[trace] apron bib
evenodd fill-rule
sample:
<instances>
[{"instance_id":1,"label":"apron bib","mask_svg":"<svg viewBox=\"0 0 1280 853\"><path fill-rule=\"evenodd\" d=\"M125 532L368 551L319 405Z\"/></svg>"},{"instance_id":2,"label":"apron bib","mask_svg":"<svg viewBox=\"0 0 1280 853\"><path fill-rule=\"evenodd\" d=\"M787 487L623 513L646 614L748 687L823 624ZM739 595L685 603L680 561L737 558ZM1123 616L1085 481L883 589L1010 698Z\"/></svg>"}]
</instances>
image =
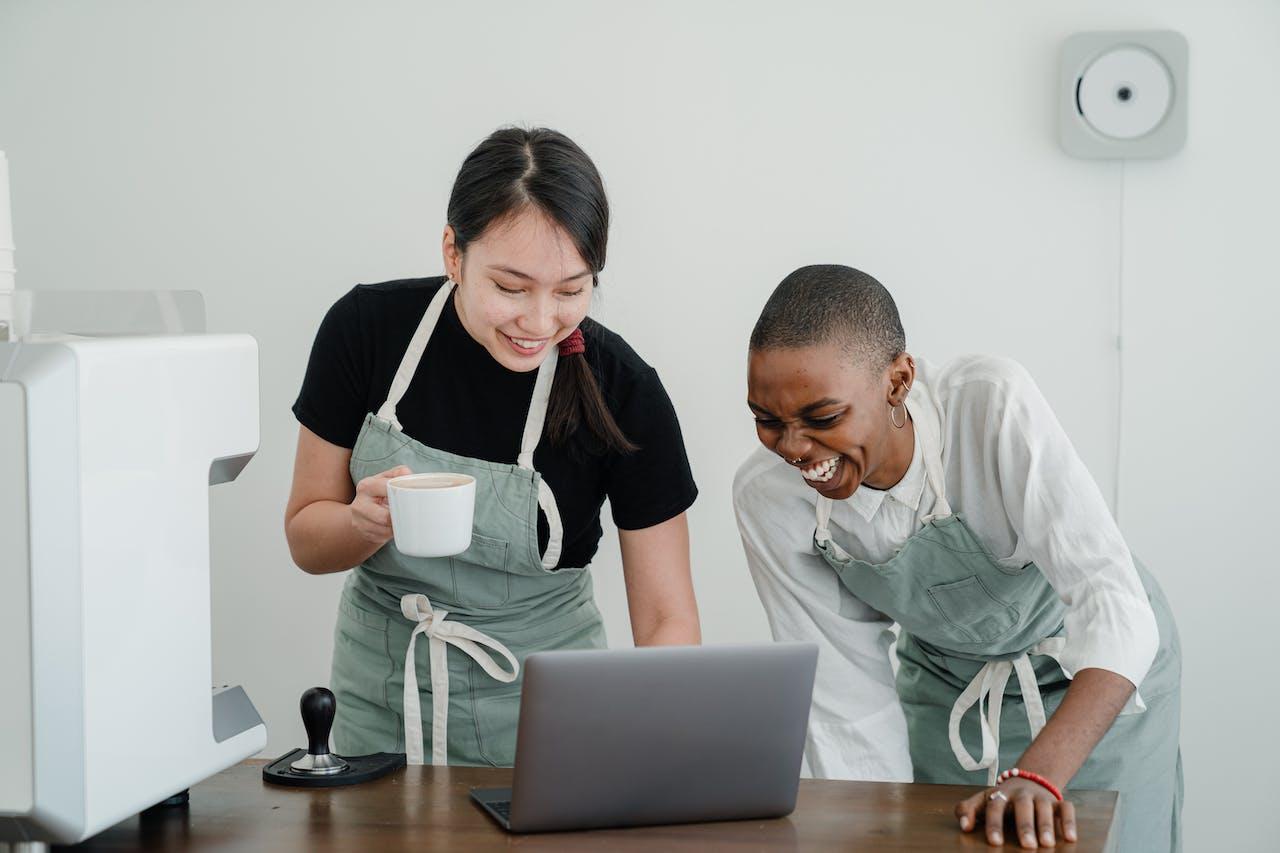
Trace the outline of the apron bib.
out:
<instances>
[{"instance_id":1,"label":"apron bib","mask_svg":"<svg viewBox=\"0 0 1280 853\"><path fill-rule=\"evenodd\" d=\"M1030 563L1016 570L1005 567L990 555L959 514L953 514L944 494L940 426L927 416L915 419L929 482L937 499L923 525L887 563L875 564L854 559L833 540L828 527L833 502L819 494L814 546L839 577L841 596L852 595L899 623L897 689L908 727L909 745L916 782L992 786L1000 769L1013 766L1059 705L1071 680L1056 659L1064 646L1063 625L1065 607L1038 567ZM1182 776L1179 738L1181 656L1176 628L1162 591L1146 569L1136 564L1159 626L1161 646L1131 705L1138 711L1120 715L1071 782L1072 787L1121 791L1117 828L1120 851L1165 851L1181 849Z\"/></svg>"},{"instance_id":2,"label":"apron bib","mask_svg":"<svg viewBox=\"0 0 1280 853\"><path fill-rule=\"evenodd\" d=\"M340 596L330 685L338 700L333 737L340 753L405 752L409 764L422 764L429 753L432 764L509 766L513 764L523 661L533 651L606 647L603 621L593 599L590 575L585 568L557 568L564 535L554 494L533 466L533 455L542 435L558 354L555 348L539 368L516 465L503 464L462 456L422 444L402 432L395 409L408 388L454 285L446 282L431 301L398 368L384 405L366 418L351 454L350 471L353 482L403 464L415 473L442 472L469 474L477 480L472 546L454 557L420 558L400 554L392 540L350 573ZM545 554L538 550L539 509L546 517L550 535Z\"/></svg>"}]
</instances>

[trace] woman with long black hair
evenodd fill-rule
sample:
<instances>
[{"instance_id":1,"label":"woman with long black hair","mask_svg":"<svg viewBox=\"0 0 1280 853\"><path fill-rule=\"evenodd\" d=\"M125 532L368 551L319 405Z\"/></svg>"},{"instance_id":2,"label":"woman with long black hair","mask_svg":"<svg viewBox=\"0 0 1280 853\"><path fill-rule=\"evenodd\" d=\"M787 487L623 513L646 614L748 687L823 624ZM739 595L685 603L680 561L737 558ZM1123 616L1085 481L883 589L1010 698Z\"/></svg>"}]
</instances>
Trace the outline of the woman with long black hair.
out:
<instances>
[{"instance_id":1,"label":"woman with long black hair","mask_svg":"<svg viewBox=\"0 0 1280 853\"><path fill-rule=\"evenodd\" d=\"M301 426L285 529L294 561L311 574L350 570L338 608L331 685L339 701L333 736L341 752L405 751L411 763L509 765L513 763L521 661L534 650L604 647L606 638L587 569L602 535L600 511L607 497L618 528L633 636L637 645L698 643L701 635L691 580L686 511L697 495L673 407L656 374L618 335L586 317L606 256L609 208L600 176L589 157L567 137L550 129L495 131L465 159L452 190L441 249L447 276L357 286L331 308L320 327L294 412ZM411 472L461 472L477 479L472 547L455 557L415 558L396 550L386 499L387 479Z\"/></svg>"}]
</instances>

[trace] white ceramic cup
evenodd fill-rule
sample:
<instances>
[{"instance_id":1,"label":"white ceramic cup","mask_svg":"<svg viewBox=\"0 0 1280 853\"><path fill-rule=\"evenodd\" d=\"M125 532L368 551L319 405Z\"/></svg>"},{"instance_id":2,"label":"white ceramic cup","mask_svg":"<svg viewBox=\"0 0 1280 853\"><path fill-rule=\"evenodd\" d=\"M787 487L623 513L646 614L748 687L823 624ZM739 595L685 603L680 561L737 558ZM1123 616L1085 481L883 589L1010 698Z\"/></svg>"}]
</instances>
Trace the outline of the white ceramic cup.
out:
<instances>
[{"instance_id":1,"label":"white ceramic cup","mask_svg":"<svg viewBox=\"0 0 1280 853\"><path fill-rule=\"evenodd\" d=\"M404 554L417 557L436 557L456 555L467 550L471 546L475 495L475 479L469 475L448 473L420 473L391 478L387 483L387 492L396 548Z\"/></svg>"}]
</instances>

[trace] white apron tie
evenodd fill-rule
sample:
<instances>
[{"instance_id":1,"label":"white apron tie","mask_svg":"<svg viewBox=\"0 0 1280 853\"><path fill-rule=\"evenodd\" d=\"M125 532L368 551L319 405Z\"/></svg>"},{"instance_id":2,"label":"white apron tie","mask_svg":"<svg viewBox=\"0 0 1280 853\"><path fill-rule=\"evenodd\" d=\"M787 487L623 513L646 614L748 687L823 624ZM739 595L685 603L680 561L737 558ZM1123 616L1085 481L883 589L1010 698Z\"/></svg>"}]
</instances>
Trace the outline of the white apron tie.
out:
<instances>
[{"instance_id":1,"label":"white apron tie","mask_svg":"<svg viewBox=\"0 0 1280 853\"><path fill-rule=\"evenodd\" d=\"M506 683L514 682L519 670L518 662L505 646L473 628L457 621L445 621L449 611L433 609L427 597L421 594L408 594L401 597L401 609L404 616L417 624L410 636L405 659L403 706L407 764L420 765L424 763L420 701L416 673L415 645L417 636L424 633L428 635L433 705L432 736L432 764L438 766L447 765L447 718L449 706L449 675L447 663L447 644L455 646L473 659L494 679ZM510 671L505 671L483 647L487 647L503 655L510 664Z\"/></svg>"},{"instance_id":2,"label":"white apron tie","mask_svg":"<svg viewBox=\"0 0 1280 853\"><path fill-rule=\"evenodd\" d=\"M1030 727L1032 741L1037 737L1046 724L1046 715L1036 676L1028 654L1045 655L1057 660L1065 644L1065 637L1052 637L1044 640L1012 660L989 661L980 670L954 703L949 720L949 740L954 755L964 769L970 771L988 770L988 785L995 785L999 771L1000 719L1004 692L1011 674L1016 673ZM982 756L975 759L965 747L960 734L960 723L966 713L977 704L982 743Z\"/></svg>"}]
</instances>

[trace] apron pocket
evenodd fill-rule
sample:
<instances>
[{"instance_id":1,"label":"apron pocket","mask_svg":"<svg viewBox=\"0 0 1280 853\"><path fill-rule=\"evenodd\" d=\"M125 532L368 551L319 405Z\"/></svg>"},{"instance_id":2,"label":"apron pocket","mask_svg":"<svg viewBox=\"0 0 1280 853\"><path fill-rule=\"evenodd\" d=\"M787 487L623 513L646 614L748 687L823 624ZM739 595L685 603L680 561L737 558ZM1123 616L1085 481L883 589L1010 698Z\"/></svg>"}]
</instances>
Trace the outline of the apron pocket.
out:
<instances>
[{"instance_id":1,"label":"apron pocket","mask_svg":"<svg viewBox=\"0 0 1280 853\"><path fill-rule=\"evenodd\" d=\"M497 684L480 689L476 687L475 679L491 680L479 666L471 666L472 688L472 705L479 756L485 762L494 767L510 767L514 765L517 726L521 694L520 682L509 684Z\"/></svg>"},{"instance_id":2,"label":"apron pocket","mask_svg":"<svg viewBox=\"0 0 1280 853\"><path fill-rule=\"evenodd\" d=\"M927 591L945 623L938 626L939 631L950 639L964 643L989 643L1001 638L1018 624L1018 612L1016 608L996 598L978 576L974 575L959 581L931 586Z\"/></svg>"},{"instance_id":3,"label":"apron pocket","mask_svg":"<svg viewBox=\"0 0 1280 853\"><path fill-rule=\"evenodd\" d=\"M473 533L471 547L461 554L449 558L453 583L454 601L457 605L473 607L496 607L506 604L510 597L510 575L508 571L508 542Z\"/></svg>"},{"instance_id":4,"label":"apron pocket","mask_svg":"<svg viewBox=\"0 0 1280 853\"><path fill-rule=\"evenodd\" d=\"M331 666L330 687L339 701L332 735L340 751L350 754L401 750L402 718L389 704L390 686L398 665L391 652L387 619L361 610L345 600L345 593L339 604L334 633L334 647Z\"/></svg>"}]
</instances>

